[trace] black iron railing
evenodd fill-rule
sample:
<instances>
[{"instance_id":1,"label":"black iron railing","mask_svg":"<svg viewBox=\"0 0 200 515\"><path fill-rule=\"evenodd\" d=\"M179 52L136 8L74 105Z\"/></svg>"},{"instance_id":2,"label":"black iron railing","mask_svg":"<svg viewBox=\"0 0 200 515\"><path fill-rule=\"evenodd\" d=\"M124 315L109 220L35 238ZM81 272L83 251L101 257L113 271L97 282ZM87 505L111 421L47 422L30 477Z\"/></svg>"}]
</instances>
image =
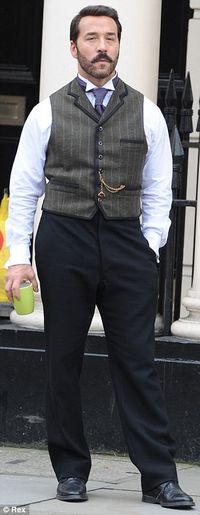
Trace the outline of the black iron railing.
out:
<instances>
[{"instance_id":1,"label":"black iron railing","mask_svg":"<svg viewBox=\"0 0 200 515\"><path fill-rule=\"evenodd\" d=\"M173 160L173 180L172 184L173 196L173 201L170 215L171 223L167 245L161 250L160 257L160 272L159 289L158 312L162 320L161 328L158 331L165 335L169 335L172 322L180 317L183 265L184 238L185 230L185 216L187 207L193 207L196 213L197 197L197 186L196 189L196 198L187 200L188 157L190 148L196 148L198 153L197 160L197 165L196 182L198 187L198 175L200 155L200 137L198 142L190 142L190 135L193 131L192 119L193 111L192 112L193 99L190 74L188 73L182 95L180 111L178 109L174 73L171 69L165 97L165 101L164 114L169 132L171 144ZM198 112L198 121L196 131L200 133L200 109Z\"/></svg>"}]
</instances>

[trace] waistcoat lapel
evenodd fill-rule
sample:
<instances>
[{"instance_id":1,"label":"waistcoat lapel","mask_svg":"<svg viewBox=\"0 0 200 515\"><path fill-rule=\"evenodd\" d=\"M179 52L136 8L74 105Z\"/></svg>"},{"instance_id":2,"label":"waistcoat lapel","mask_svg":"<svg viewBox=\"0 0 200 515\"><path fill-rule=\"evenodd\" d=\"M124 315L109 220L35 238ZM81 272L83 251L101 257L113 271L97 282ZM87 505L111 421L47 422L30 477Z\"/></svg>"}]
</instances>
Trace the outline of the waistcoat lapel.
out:
<instances>
[{"instance_id":1,"label":"waistcoat lapel","mask_svg":"<svg viewBox=\"0 0 200 515\"><path fill-rule=\"evenodd\" d=\"M116 111L123 105L124 101L124 97L127 96L128 92L126 85L120 78L117 85L110 99L108 104L105 109L105 110L100 118L98 114L93 107L91 103L88 99L85 93L82 89L75 78L69 85L68 90L68 95L74 97L74 104L86 114L95 121L103 123L113 115L115 111Z\"/></svg>"},{"instance_id":2,"label":"waistcoat lapel","mask_svg":"<svg viewBox=\"0 0 200 515\"><path fill-rule=\"evenodd\" d=\"M124 103L124 97L128 96L128 91L125 83L120 79L119 80L115 90L112 95L100 119L101 123L103 123L109 119Z\"/></svg>"},{"instance_id":3,"label":"waistcoat lapel","mask_svg":"<svg viewBox=\"0 0 200 515\"><path fill-rule=\"evenodd\" d=\"M68 91L68 95L74 97L74 104L92 119L98 122L99 118L98 114L93 107L91 103L88 99L85 93L82 89L80 85L78 83L76 79L75 79L69 84Z\"/></svg>"}]
</instances>

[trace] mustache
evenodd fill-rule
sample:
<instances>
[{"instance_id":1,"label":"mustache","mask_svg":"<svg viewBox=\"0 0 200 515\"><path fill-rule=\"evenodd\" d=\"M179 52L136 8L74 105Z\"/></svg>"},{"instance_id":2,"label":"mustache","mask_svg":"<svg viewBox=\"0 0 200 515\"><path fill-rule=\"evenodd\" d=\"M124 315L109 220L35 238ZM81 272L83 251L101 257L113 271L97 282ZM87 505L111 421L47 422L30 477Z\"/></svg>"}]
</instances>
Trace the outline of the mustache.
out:
<instances>
[{"instance_id":1,"label":"mustache","mask_svg":"<svg viewBox=\"0 0 200 515\"><path fill-rule=\"evenodd\" d=\"M111 58L105 53L101 52L103 53L99 53L91 62L93 64L98 62L102 60L106 60L107 62L111 63L113 62Z\"/></svg>"}]
</instances>

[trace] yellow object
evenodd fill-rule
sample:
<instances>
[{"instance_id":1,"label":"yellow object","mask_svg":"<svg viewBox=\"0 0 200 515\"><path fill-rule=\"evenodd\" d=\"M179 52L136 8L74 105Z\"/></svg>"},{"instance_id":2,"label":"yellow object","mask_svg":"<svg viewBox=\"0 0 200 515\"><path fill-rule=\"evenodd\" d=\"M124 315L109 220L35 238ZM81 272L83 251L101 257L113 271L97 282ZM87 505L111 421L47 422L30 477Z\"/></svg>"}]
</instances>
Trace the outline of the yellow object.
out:
<instances>
[{"instance_id":1,"label":"yellow object","mask_svg":"<svg viewBox=\"0 0 200 515\"><path fill-rule=\"evenodd\" d=\"M6 220L8 216L8 203L9 201L7 192L4 192L4 195L0 205L0 302L7 303L9 302L5 291L5 279L6 269L4 268L5 264L9 257L9 250L6 246L5 225Z\"/></svg>"}]
</instances>

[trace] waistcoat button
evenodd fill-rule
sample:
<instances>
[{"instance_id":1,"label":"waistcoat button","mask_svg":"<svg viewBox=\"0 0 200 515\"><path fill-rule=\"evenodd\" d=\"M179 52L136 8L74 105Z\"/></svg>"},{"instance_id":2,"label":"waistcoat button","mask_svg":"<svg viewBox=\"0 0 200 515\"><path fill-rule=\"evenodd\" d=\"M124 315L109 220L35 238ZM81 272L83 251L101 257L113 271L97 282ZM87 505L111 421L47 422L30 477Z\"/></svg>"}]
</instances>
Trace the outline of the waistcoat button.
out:
<instances>
[{"instance_id":1,"label":"waistcoat button","mask_svg":"<svg viewBox=\"0 0 200 515\"><path fill-rule=\"evenodd\" d=\"M98 159L101 159L99 160L103 159L103 155L101 154L99 154Z\"/></svg>"},{"instance_id":2,"label":"waistcoat button","mask_svg":"<svg viewBox=\"0 0 200 515\"><path fill-rule=\"evenodd\" d=\"M99 131L102 132L103 131L103 127L101 126L99 126Z\"/></svg>"}]
</instances>

